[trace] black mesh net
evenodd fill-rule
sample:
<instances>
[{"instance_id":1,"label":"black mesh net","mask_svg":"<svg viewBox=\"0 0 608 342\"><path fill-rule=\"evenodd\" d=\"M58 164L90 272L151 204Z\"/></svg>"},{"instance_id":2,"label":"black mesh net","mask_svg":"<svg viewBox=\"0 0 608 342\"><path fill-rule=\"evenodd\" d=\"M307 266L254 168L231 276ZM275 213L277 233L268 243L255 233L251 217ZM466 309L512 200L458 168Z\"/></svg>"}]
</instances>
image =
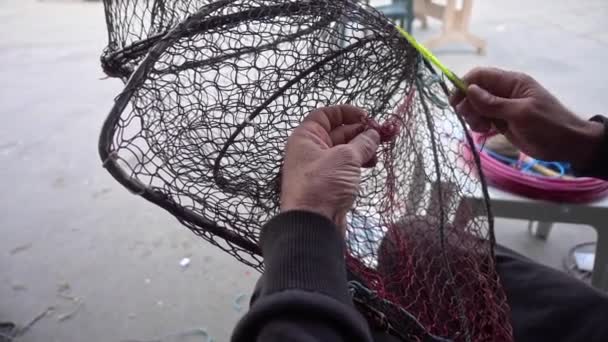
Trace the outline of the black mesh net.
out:
<instances>
[{"instance_id":1,"label":"black mesh net","mask_svg":"<svg viewBox=\"0 0 608 342\"><path fill-rule=\"evenodd\" d=\"M374 122L398 125L398 134L380 147L378 165L364 171L359 196L348 218L346 258L355 302L375 322L405 340L422 340L431 335L466 341L511 340L507 304L494 266L492 225L485 187L478 171L479 161L465 126L448 107L446 84L384 17L371 8L349 0L289 0L149 1L105 0L110 44L101 59L106 74L123 79L126 83L103 127L98 148L105 167L125 187L171 212L192 231L257 270L264 268L257 243L262 224L278 213L283 150L288 136L308 113L321 106L348 103L365 109Z\"/></svg>"}]
</instances>

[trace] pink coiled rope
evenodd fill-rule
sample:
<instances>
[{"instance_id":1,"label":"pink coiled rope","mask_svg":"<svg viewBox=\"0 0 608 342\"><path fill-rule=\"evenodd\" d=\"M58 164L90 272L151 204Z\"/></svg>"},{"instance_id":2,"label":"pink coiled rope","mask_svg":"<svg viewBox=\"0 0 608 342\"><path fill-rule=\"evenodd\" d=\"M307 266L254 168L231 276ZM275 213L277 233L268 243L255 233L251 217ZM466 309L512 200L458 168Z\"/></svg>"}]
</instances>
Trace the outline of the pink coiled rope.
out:
<instances>
[{"instance_id":1,"label":"pink coiled rope","mask_svg":"<svg viewBox=\"0 0 608 342\"><path fill-rule=\"evenodd\" d=\"M523 172L517 169L503 163L495 159L479 148L489 136L486 135L473 134L473 140L478 150L481 163L481 168L485 176L489 183L501 189L530 198L557 202L580 203L590 202L599 199L608 195L608 182L601 180L587 177L569 178L564 178L550 177ZM472 154L468 146L464 148L463 154L470 163L473 159Z\"/></svg>"}]
</instances>

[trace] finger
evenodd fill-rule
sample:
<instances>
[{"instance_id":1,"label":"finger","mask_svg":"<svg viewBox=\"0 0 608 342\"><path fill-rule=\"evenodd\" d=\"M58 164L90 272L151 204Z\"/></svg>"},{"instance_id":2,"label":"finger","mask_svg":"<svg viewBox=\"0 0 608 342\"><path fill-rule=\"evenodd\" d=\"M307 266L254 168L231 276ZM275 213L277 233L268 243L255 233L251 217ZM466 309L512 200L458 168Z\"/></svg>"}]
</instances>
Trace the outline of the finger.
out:
<instances>
[{"instance_id":1,"label":"finger","mask_svg":"<svg viewBox=\"0 0 608 342\"><path fill-rule=\"evenodd\" d=\"M479 116L473 116L466 120L470 127L474 132L481 133L486 133L490 131L492 127L492 121L486 118Z\"/></svg>"},{"instance_id":2,"label":"finger","mask_svg":"<svg viewBox=\"0 0 608 342\"><path fill-rule=\"evenodd\" d=\"M307 116L304 120L307 121L313 121L319 124L329 133L334 129L342 125L361 123L367 115L365 111L357 107L350 105L336 105L338 106L333 106L316 109Z\"/></svg>"},{"instance_id":3,"label":"finger","mask_svg":"<svg viewBox=\"0 0 608 342\"><path fill-rule=\"evenodd\" d=\"M455 89L453 93L450 95L449 102L452 107L456 107L459 104L466 98L466 94L461 90L459 89Z\"/></svg>"},{"instance_id":4,"label":"finger","mask_svg":"<svg viewBox=\"0 0 608 342\"><path fill-rule=\"evenodd\" d=\"M358 123L356 124L342 125L331 131L329 135L333 145L334 146L347 143L359 134L363 132L365 128L364 124Z\"/></svg>"},{"instance_id":5,"label":"finger","mask_svg":"<svg viewBox=\"0 0 608 342\"><path fill-rule=\"evenodd\" d=\"M470 114L508 121L514 117L524 112L525 112L526 100L524 99L509 99L497 96L474 84L468 87L467 101L470 105Z\"/></svg>"},{"instance_id":6,"label":"finger","mask_svg":"<svg viewBox=\"0 0 608 342\"><path fill-rule=\"evenodd\" d=\"M476 110L466 98L458 104L455 108L455 112L467 120L469 117L474 116L479 116L479 114L475 113Z\"/></svg>"},{"instance_id":7,"label":"finger","mask_svg":"<svg viewBox=\"0 0 608 342\"><path fill-rule=\"evenodd\" d=\"M467 84L476 84L482 87L495 90L496 87L503 87L505 80L514 79L505 73L506 71L494 68L477 67L473 69L466 74L462 79ZM456 88L450 96L449 101L450 105L456 108L462 101L466 99L467 93L457 88ZM512 84L504 88L502 92L506 92L512 88ZM500 93L500 91L496 91L496 93Z\"/></svg>"},{"instance_id":8,"label":"finger","mask_svg":"<svg viewBox=\"0 0 608 342\"><path fill-rule=\"evenodd\" d=\"M370 129L358 135L347 144L353 146L354 156L358 165L362 165L367 163L369 161L374 157L379 145L380 141L380 136L376 130Z\"/></svg>"},{"instance_id":9,"label":"finger","mask_svg":"<svg viewBox=\"0 0 608 342\"><path fill-rule=\"evenodd\" d=\"M472 70L463 77L463 81L470 85L467 93L457 90L450 98L450 104L455 107L464 100L469 94L470 87L474 85L497 97L507 99L519 99L526 98L527 94L522 90L530 87L538 86L536 81L528 75L521 73L504 70L496 68L480 67Z\"/></svg>"},{"instance_id":10,"label":"finger","mask_svg":"<svg viewBox=\"0 0 608 342\"><path fill-rule=\"evenodd\" d=\"M363 168L372 168L376 166L378 162L378 158L375 154L373 157L362 165Z\"/></svg>"},{"instance_id":11,"label":"finger","mask_svg":"<svg viewBox=\"0 0 608 342\"><path fill-rule=\"evenodd\" d=\"M491 118L488 116L484 116L483 113L490 112L497 113L500 109L494 109L484 112L480 112L472 103L472 101L476 101L475 95L476 96L474 87L472 98L466 98L455 107L455 111L458 115L462 116L469 125L473 131L484 133L486 133L491 130L493 125L499 132L504 131L508 128L507 122L505 120L497 118Z\"/></svg>"},{"instance_id":12,"label":"finger","mask_svg":"<svg viewBox=\"0 0 608 342\"><path fill-rule=\"evenodd\" d=\"M468 84L475 84L493 94L497 96L508 98L512 97L517 86L521 84L523 78L523 74L496 68L475 68L466 74L462 79Z\"/></svg>"},{"instance_id":13,"label":"finger","mask_svg":"<svg viewBox=\"0 0 608 342\"><path fill-rule=\"evenodd\" d=\"M301 123L291 134L289 138L288 142L292 140L299 140L303 139L312 141L318 145L324 145L328 147L333 147L332 141L327 131L318 123L314 121L308 120Z\"/></svg>"}]
</instances>

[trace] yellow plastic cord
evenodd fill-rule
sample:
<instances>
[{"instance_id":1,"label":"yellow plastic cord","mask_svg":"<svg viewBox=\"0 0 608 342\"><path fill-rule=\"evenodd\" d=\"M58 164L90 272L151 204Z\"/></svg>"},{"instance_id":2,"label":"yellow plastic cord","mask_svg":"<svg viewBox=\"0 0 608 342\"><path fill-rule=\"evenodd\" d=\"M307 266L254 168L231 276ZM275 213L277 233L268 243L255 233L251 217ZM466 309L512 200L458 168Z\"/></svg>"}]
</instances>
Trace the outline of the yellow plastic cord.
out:
<instances>
[{"instance_id":1,"label":"yellow plastic cord","mask_svg":"<svg viewBox=\"0 0 608 342\"><path fill-rule=\"evenodd\" d=\"M421 44L417 42L413 36L409 34L406 30L399 26L395 25L396 30L417 50L421 53L424 58L431 63L441 70L442 73L460 90L466 93L467 88L467 84L454 73L443 64L439 60L436 56L435 56L425 47Z\"/></svg>"}]
</instances>

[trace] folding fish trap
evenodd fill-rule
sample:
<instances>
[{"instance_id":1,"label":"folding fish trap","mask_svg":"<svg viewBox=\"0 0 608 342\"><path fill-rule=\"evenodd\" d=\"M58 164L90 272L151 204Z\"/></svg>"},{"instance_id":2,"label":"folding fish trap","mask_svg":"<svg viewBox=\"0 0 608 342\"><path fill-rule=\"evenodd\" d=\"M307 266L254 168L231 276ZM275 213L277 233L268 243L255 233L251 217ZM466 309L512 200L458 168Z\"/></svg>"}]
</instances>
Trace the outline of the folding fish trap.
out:
<instances>
[{"instance_id":1,"label":"folding fish trap","mask_svg":"<svg viewBox=\"0 0 608 342\"><path fill-rule=\"evenodd\" d=\"M310 111L322 106L350 103L367 111L375 122L394 122L400 126L396 136L379 147L377 166L363 171L359 195L347 218L346 259L354 302L370 323L405 341L512 341L508 306L497 275L493 251L495 242L487 192L476 151L465 124L449 109L444 81L390 21L372 8L351 0L104 0L110 42L101 59L105 73L126 82L102 128L98 149L105 168L126 188L170 212L190 230L256 270L263 271L263 260L257 243L262 225L279 212L280 177L284 146L290 133ZM474 155L473 162L465 162L462 156L467 147Z\"/></svg>"}]
</instances>

